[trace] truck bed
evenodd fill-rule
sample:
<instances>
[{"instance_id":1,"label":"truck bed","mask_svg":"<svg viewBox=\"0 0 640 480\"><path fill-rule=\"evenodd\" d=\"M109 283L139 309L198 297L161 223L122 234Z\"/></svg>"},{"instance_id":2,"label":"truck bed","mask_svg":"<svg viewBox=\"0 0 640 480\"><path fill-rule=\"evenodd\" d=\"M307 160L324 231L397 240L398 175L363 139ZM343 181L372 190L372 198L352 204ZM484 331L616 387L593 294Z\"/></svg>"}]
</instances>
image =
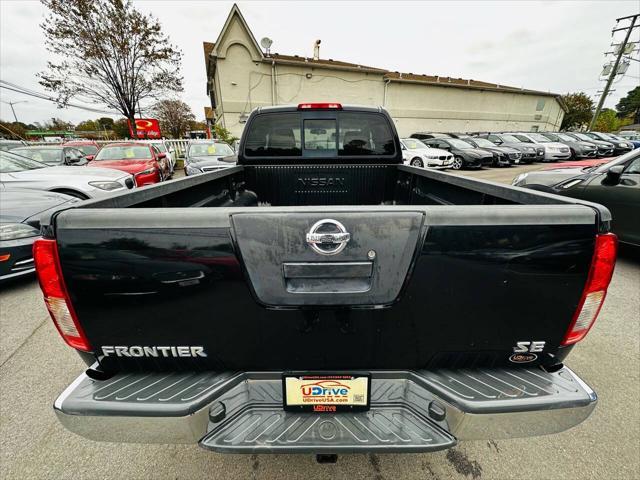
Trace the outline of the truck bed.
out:
<instances>
[{"instance_id":1,"label":"truck bed","mask_svg":"<svg viewBox=\"0 0 640 480\"><path fill-rule=\"evenodd\" d=\"M167 183L64 211L54 218L51 227L58 243L64 277L78 317L104 370L153 370L344 369L400 369L507 365L518 341L542 341L545 347L532 364L557 365L571 348L561 345L587 278L597 232L606 229L609 213L603 207L552 195L407 166L391 165L366 167L344 166L307 168L303 166L238 167ZM304 234L314 222L330 217L347 225L355 239L337 261L311 253L304 242ZM347 191L326 193L324 184L298 191L298 177L311 178L348 178ZM201 346L207 356L170 354L143 348L168 345ZM366 257L372 249L378 256L372 261Z\"/></svg>"}]
</instances>

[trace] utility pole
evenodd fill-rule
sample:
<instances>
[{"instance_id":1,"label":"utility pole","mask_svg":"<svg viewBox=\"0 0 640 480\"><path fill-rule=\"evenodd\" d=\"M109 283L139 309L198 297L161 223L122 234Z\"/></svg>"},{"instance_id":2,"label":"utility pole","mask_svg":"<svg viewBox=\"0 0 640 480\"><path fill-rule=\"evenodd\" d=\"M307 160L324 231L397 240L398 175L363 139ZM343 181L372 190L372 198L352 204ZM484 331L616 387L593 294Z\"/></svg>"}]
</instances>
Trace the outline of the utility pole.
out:
<instances>
[{"instance_id":1,"label":"utility pole","mask_svg":"<svg viewBox=\"0 0 640 480\"><path fill-rule=\"evenodd\" d=\"M11 101L7 102L6 101L2 103L4 103L10 105L14 118L15 122L17 123L18 121L13 105L21 103L28 103L28 101L24 101L12 102Z\"/></svg>"},{"instance_id":2,"label":"utility pole","mask_svg":"<svg viewBox=\"0 0 640 480\"><path fill-rule=\"evenodd\" d=\"M640 14L632 15L632 16L617 18L616 22L623 20L631 19L630 27L614 28L612 31L612 36L615 32L627 30L624 41L620 44L614 64L602 93L592 119L589 125L589 130L592 130L596 122L610 89L612 83L618 72L618 68L626 46L628 42L633 29L640 25L636 25L636 22L640 16Z\"/></svg>"}]
</instances>

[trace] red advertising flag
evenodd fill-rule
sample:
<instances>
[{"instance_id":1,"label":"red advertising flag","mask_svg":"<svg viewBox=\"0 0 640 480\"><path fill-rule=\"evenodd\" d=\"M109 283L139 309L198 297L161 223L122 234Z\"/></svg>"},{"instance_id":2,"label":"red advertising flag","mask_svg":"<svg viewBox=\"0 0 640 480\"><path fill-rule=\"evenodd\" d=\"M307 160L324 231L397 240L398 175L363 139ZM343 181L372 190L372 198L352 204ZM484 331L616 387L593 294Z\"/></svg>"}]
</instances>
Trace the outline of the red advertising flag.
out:
<instances>
[{"instance_id":1,"label":"red advertising flag","mask_svg":"<svg viewBox=\"0 0 640 480\"><path fill-rule=\"evenodd\" d=\"M161 135L159 123L157 119L136 119L135 122L137 133L137 139L160 139ZM132 138L134 137L132 125L128 119L128 124L130 132Z\"/></svg>"}]
</instances>

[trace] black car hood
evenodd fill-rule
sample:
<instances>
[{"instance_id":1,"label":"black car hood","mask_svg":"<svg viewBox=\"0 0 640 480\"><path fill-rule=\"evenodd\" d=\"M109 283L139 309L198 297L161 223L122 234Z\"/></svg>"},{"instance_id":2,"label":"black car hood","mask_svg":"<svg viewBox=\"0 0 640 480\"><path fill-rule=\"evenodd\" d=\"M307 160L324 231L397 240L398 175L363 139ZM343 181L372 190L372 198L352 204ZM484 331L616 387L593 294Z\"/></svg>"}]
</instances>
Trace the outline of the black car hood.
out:
<instances>
[{"instance_id":1,"label":"black car hood","mask_svg":"<svg viewBox=\"0 0 640 480\"><path fill-rule=\"evenodd\" d=\"M35 216L43 212L71 201L77 201L74 197L54 192L14 188L16 189L6 189L0 190L0 204L2 207L0 210L0 223L22 223ZM39 219L35 222L39 224Z\"/></svg>"}]
</instances>

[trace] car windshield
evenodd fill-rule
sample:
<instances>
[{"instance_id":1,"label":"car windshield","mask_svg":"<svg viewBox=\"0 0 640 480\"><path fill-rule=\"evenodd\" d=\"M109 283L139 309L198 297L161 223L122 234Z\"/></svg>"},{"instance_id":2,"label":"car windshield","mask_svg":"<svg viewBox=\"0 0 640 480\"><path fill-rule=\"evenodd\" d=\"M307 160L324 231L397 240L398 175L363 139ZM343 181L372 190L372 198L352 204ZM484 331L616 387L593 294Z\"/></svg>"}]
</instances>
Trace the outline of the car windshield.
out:
<instances>
[{"instance_id":1,"label":"car windshield","mask_svg":"<svg viewBox=\"0 0 640 480\"><path fill-rule=\"evenodd\" d=\"M582 140L589 141L593 140L594 139L585 134L581 133L573 133L573 137L574 136Z\"/></svg>"},{"instance_id":2,"label":"car windshield","mask_svg":"<svg viewBox=\"0 0 640 480\"><path fill-rule=\"evenodd\" d=\"M166 145L162 142L155 142L151 144L161 152L164 153L168 152L167 151Z\"/></svg>"},{"instance_id":3,"label":"car windshield","mask_svg":"<svg viewBox=\"0 0 640 480\"><path fill-rule=\"evenodd\" d=\"M467 141L471 141L479 147L495 147L496 145L490 141L486 139L482 138L472 138L474 139L470 139Z\"/></svg>"},{"instance_id":4,"label":"car windshield","mask_svg":"<svg viewBox=\"0 0 640 480\"><path fill-rule=\"evenodd\" d=\"M608 140L620 141L624 139L622 139L612 134L602 133L601 132L600 136L603 137Z\"/></svg>"},{"instance_id":5,"label":"car windshield","mask_svg":"<svg viewBox=\"0 0 640 480\"><path fill-rule=\"evenodd\" d=\"M107 160L123 160L146 159L152 159L151 149L145 145L136 146L132 145L128 145L126 146L107 146L103 147L94 159L98 161Z\"/></svg>"},{"instance_id":6,"label":"car windshield","mask_svg":"<svg viewBox=\"0 0 640 480\"><path fill-rule=\"evenodd\" d=\"M19 147L23 146L23 144L19 142L0 142L0 150L5 151L13 149L17 147Z\"/></svg>"},{"instance_id":7,"label":"car windshield","mask_svg":"<svg viewBox=\"0 0 640 480\"><path fill-rule=\"evenodd\" d=\"M70 145L75 149L79 150L85 155L94 155L98 152L98 148L96 146L92 145Z\"/></svg>"},{"instance_id":8,"label":"car windshield","mask_svg":"<svg viewBox=\"0 0 640 480\"><path fill-rule=\"evenodd\" d=\"M421 149L430 148L418 139L409 138L407 139L402 139L403 144L404 144L407 149Z\"/></svg>"},{"instance_id":9,"label":"car windshield","mask_svg":"<svg viewBox=\"0 0 640 480\"><path fill-rule=\"evenodd\" d=\"M575 141L575 139L570 136L566 134L563 134L559 133L554 135L561 139L559 140L570 141Z\"/></svg>"},{"instance_id":10,"label":"car windshield","mask_svg":"<svg viewBox=\"0 0 640 480\"><path fill-rule=\"evenodd\" d=\"M501 138L503 142L520 143L521 143L521 140L512 135L503 135Z\"/></svg>"},{"instance_id":11,"label":"car windshield","mask_svg":"<svg viewBox=\"0 0 640 480\"><path fill-rule=\"evenodd\" d=\"M13 153L50 165L60 165L63 163L61 151L61 148L17 148L12 150Z\"/></svg>"},{"instance_id":12,"label":"car windshield","mask_svg":"<svg viewBox=\"0 0 640 480\"><path fill-rule=\"evenodd\" d=\"M45 168L47 165L29 158L14 154L4 151L0 151L0 173L10 173Z\"/></svg>"},{"instance_id":13,"label":"car windshield","mask_svg":"<svg viewBox=\"0 0 640 480\"><path fill-rule=\"evenodd\" d=\"M547 143L551 142L551 140L543 135L538 133L530 133L529 132L528 137L537 143Z\"/></svg>"},{"instance_id":14,"label":"car windshield","mask_svg":"<svg viewBox=\"0 0 640 480\"><path fill-rule=\"evenodd\" d=\"M216 156L216 157L233 155L234 153L230 146L225 143L215 142L209 143L199 143L190 145L189 150L189 156Z\"/></svg>"},{"instance_id":15,"label":"car windshield","mask_svg":"<svg viewBox=\"0 0 640 480\"><path fill-rule=\"evenodd\" d=\"M462 150L465 149L471 149L475 148L474 146L462 140L458 139L447 139L448 142L454 147Z\"/></svg>"}]
</instances>

